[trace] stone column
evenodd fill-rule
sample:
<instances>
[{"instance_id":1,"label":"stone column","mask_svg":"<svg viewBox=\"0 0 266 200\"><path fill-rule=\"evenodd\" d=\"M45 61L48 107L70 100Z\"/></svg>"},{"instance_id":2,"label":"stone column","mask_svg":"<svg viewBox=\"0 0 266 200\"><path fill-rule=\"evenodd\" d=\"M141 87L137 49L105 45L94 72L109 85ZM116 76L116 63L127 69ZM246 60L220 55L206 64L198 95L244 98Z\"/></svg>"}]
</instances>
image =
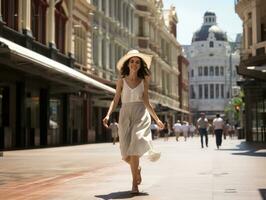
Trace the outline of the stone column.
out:
<instances>
[{"instance_id":1,"label":"stone column","mask_svg":"<svg viewBox=\"0 0 266 200\"><path fill-rule=\"evenodd\" d=\"M257 1L253 1L252 4L252 42L252 55L255 56L256 54L256 44L260 42L261 27L260 16L260 10L259 5L255 2Z\"/></svg>"},{"instance_id":2,"label":"stone column","mask_svg":"<svg viewBox=\"0 0 266 200\"><path fill-rule=\"evenodd\" d=\"M2 13L1 11L2 11L1 5L2 7L2 0L0 0L0 22L4 21L3 20Z\"/></svg>"},{"instance_id":3,"label":"stone column","mask_svg":"<svg viewBox=\"0 0 266 200\"><path fill-rule=\"evenodd\" d=\"M46 23L47 27L46 25L48 31L47 32L47 42L50 47L55 49L56 48L55 41L55 0L49 0L48 16L47 25Z\"/></svg>"},{"instance_id":4,"label":"stone column","mask_svg":"<svg viewBox=\"0 0 266 200\"><path fill-rule=\"evenodd\" d=\"M66 30L69 30L65 33L67 33L66 38L66 52L68 52L69 56L69 57L73 58L74 56L74 42L73 25L73 0L68 0L68 13L69 11L68 21L66 26Z\"/></svg>"},{"instance_id":5,"label":"stone column","mask_svg":"<svg viewBox=\"0 0 266 200\"><path fill-rule=\"evenodd\" d=\"M31 27L31 0L24 0L22 4L21 3L22 9L22 13L21 13L22 18L21 22L22 30L25 35L32 36Z\"/></svg>"},{"instance_id":6,"label":"stone column","mask_svg":"<svg viewBox=\"0 0 266 200\"><path fill-rule=\"evenodd\" d=\"M248 43L249 34L248 31L248 14L246 14L245 17L243 26L244 32L244 49L248 49L249 48Z\"/></svg>"}]
</instances>

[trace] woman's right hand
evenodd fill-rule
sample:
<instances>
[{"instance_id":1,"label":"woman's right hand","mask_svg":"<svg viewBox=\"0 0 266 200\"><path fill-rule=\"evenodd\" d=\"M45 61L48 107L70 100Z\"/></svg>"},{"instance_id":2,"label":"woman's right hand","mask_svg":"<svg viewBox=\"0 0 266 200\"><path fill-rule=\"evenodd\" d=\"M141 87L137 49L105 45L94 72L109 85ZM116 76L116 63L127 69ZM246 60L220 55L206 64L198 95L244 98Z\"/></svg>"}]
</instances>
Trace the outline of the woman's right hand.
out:
<instances>
[{"instance_id":1,"label":"woman's right hand","mask_svg":"<svg viewBox=\"0 0 266 200\"><path fill-rule=\"evenodd\" d=\"M108 128L108 124L109 118L107 115L102 121L103 121L103 125L107 128Z\"/></svg>"},{"instance_id":2,"label":"woman's right hand","mask_svg":"<svg viewBox=\"0 0 266 200\"><path fill-rule=\"evenodd\" d=\"M156 122L159 128L162 129L164 128L164 125L162 121L161 120L157 120Z\"/></svg>"}]
</instances>

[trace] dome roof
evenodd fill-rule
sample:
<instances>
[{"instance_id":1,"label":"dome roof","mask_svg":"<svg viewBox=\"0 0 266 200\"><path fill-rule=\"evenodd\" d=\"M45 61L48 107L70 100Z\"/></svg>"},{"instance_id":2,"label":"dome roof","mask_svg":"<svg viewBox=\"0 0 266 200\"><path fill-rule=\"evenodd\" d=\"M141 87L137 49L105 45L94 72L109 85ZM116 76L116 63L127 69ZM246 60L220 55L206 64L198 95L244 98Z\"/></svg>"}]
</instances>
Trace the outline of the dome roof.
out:
<instances>
[{"instance_id":1,"label":"dome roof","mask_svg":"<svg viewBox=\"0 0 266 200\"><path fill-rule=\"evenodd\" d=\"M205 12L204 16L216 16L216 14L214 12L208 11L206 12Z\"/></svg>"},{"instance_id":2,"label":"dome roof","mask_svg":"<svg viewBox=\"0 0 266 200\"><path fill-rule=\"evenodd\" d=\"M210 32L213 32L216 39L216 40L221 41L227 41L227 37L226 33L221 30L217 25L203 25L199 30L194 33L193 37L192 42L199 41L206 41Z\"/></svg>"},{"instance_id":3,"label":"dome roof","mask_svg":"<svg viewBox=\"0 0 266 200\"><path fill-rule=\"evenodd\" d=\"M204 13L203 22L203 24L199 30L194 33L192 40L192 42L199 41L206 41L208 37L210 32L212 32L217 41L228 41L226 33L220 29L217 25L216 20L216 15L214 12L208 11Z\"/></svg>"}]
</instances>

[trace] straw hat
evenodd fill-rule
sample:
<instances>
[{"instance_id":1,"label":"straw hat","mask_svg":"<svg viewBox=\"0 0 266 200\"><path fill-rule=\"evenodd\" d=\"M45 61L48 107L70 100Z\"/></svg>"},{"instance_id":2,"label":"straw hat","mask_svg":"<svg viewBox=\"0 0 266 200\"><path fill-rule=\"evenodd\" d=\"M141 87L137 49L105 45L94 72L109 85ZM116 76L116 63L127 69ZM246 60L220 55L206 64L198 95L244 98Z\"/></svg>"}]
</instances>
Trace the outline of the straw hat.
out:
<instances>
[{"instance_id":1,"label":"straw hat","mask_svg":"<svg viewBox=\"0 0 266 200\"><path fill-rule=\"evenodd\" d=\"M117 69L120 71L124 63L125 62L132 57L139 57L146 63L148 70L150 67L152 59L152 55L148 55L148 54L141 53L137 50L130 50L129 52L122 57L121 57L117 63Z\"/></svg>"}]
</instances>

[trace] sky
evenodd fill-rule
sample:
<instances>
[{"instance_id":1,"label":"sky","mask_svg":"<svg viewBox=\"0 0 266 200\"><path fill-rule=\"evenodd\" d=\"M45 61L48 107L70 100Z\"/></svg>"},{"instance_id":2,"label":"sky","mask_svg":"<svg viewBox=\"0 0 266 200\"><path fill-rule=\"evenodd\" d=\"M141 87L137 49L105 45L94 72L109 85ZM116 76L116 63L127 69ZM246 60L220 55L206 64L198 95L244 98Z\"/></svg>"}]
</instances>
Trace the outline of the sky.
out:
<instances>
[{"instance_id":1,"label":"sky","mask_svg":"<svg viewBox=\"0 0 266 200\"><path fill-rule=\"evenodd\" d=\"M203 16L206 11L210 11L215 12L217 25L224 31L226 32L229 39L234 41L237 33L242 33L242 22L239 17L235 12L234 7L234 0L163 0L163 5L164 5L163 9L169 9L171 5L175 5L176 9L177 16L179 21L177 25L177 41L183 45L187 45L191 44L192 37L194 32L198 30L203 24Z\"/></svg>"}]
</instances>

